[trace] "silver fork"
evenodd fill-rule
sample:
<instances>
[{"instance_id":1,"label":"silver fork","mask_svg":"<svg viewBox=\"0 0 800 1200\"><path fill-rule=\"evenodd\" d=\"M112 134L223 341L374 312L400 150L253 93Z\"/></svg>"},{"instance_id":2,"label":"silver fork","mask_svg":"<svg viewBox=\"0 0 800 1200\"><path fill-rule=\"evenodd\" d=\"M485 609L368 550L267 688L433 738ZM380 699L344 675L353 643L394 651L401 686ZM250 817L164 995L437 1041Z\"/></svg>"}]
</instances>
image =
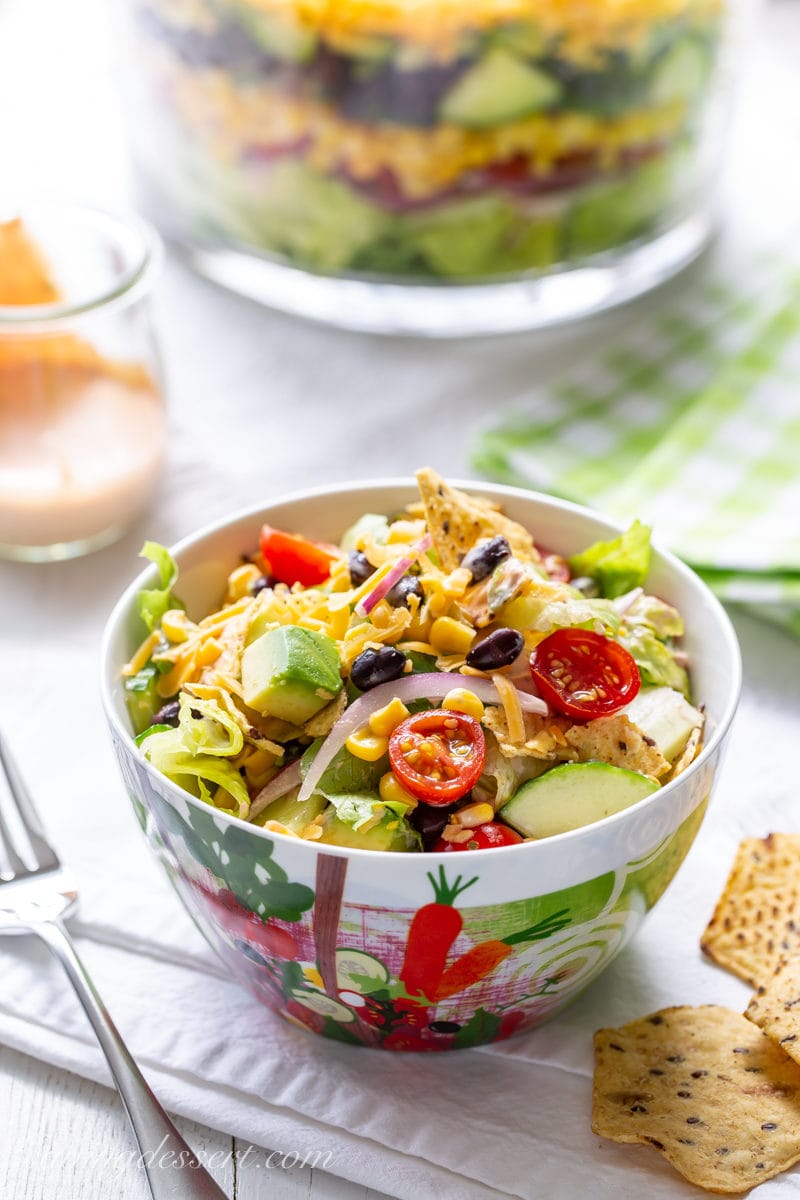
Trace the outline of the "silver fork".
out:
<instances>
[{"instance_id":1,"label":"silver fork","mask_svg":"<svg viewBox=\"0 0 800 1200\"><path fill-rule=\"evenodd\" d=\"M157 1100L131 1056L80 959L63 921L77 906L77 888L47 840L29 793L0 735L0 856L5 855L6 865L0 864L0 935L34 933L42 939L64 967L100 1043L135 1134L153 1200L227 1200L224 1192L200 1163Z\"/></svg>"}]
</instances>

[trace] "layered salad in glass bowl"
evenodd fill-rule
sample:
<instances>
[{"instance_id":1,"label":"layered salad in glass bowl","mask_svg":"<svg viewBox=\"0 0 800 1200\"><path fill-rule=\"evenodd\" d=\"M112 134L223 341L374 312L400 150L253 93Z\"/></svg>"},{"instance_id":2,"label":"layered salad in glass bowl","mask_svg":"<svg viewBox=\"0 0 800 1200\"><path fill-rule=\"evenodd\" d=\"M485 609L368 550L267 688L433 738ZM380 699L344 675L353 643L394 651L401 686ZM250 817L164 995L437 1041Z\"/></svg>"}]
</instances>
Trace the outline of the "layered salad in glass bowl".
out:
<instances>
[{"instance_id":1,"label":"layered salad in glass bowl","mask_svg":"<svg viewBox=\"0 0 800 1200\"><path fill-rule=\"evenodd\" d=\"M140 164L162 223L183 239L243 248L317 274L402 281L484 282L562 269L658 235L691 212L704 174L701 151L725 17L723 0L482 0L467 5L439 0L128 0L134 35L128 51L135 89L134 127Z\"/></svg>"}]
</instances>

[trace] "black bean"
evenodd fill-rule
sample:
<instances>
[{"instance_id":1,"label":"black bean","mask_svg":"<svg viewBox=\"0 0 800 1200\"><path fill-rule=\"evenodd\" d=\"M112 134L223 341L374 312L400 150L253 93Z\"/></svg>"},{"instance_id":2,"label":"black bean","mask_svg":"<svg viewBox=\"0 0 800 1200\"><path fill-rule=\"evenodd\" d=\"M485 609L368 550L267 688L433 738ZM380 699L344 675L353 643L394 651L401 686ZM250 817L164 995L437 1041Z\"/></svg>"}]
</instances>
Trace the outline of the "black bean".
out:
<instances>
[{"instance_id":1,"label":"black bean","mask_svg":"<svg viewBox=\"0 0 800 1200\"><path fill-rule=\"evenodd\" d=\"M439 1020L429 1023L428 1028L435 1033L455 1033L459 1031L461 1027L459 1023L447 1020Z\"/></svg>"},{"instance_id":2,"label":"black bean","mask_svg":"<svg viewBox=\"0 0 800 1200\"><path fill-rule=\"evenodd\" d=\"M420 835L425 849L430 849L439 838L456 806L431 806L422 802L409 814L408 820Z\"/></svg>"},{"instance_id":3,"label":"black bean","mask_svg":"<svg viewBox=\"0 0 800 1200\"><path fill-rule=\"evenodd\" d=\"M409 607L409 596L417 596L421 604L424 599L424 593L418 577L407 573L394 585L386 595L386 599L392 607Z\"/></svg>"},{"instance_id":4,"label":"black bean","mask_svg":"<svg viewBox=\"0 0 800 1200\"><path fill-rule=\"evenodd\" d=\"M351 583L353 587L357 587L361 585L374 574L375 568L369 561L364 553L358 550L354 550L349 553L348 560Z\"/></svg>"},{"instance_id":5,"label":"black bean","mask_svg":"<svg viewBox=\"0 0 800 1200\"><path fill-rule=\"evenodd\" d=\"M156 713L153 718L152 724L163 724L177 727L179 715L179 702L176 699L163 705Z\"/></svg>"},{"instance_id":6,"label":"black bean","mask_svg":"<svg viewBox=\"0 0 800 1200\"><path fill-rule=\"evenodd\" d=\"M597 598L600 594L599 588L596 580L588 576L580 576L570 580L570 586L575 588L588 598Z\"/></svg>"},{"instance_id":7,"label":"black bean","mask_svg":"<svg viewBox=\"0 0 800 1200\"><path fill-rule=\"evenodd\" d=\"M471 571L471 583L476 583L488 577L498 565L511 556L511 549L507 540L501 536L497 536L471 549L461 561L461 566Z\"/></svg>"},{"instance_id":8,"label":"black bean","mask_svg":"<svg viewBox=\"0 0 800 1200\"><path fill-rule=\"evenodd\" d=\"M377 686L397 679L403 675L407 659L402 652L391 646L384 646L379 649L367 649L357 656L351 667L350 677L355 686L362 691L366 691Z\"/></svg>"},{"instance_id":9,"label":"black bean","mask_svg":"<svg viewBox=\"0 0 800 1200\"><path fill-rule=\"evenodd\" d=\"M269 588L273 588L278 581L274 576L268 575L260 575L253 583L250 589L253 596L258 595L263 591Z\"/></svg>"},{"instance_id":10,"label":"black bean","mask_svg":"<svg viewBox=\"0 0 800 1200\"><path fill-rule=\"evenodd\" d=\"M510 665L518 656L524 645L523 635L515 629L504 627L495 630L471 649L466 656L466 662L470 667L484 671L492 671Z\"/></svg>"}]
</instances>

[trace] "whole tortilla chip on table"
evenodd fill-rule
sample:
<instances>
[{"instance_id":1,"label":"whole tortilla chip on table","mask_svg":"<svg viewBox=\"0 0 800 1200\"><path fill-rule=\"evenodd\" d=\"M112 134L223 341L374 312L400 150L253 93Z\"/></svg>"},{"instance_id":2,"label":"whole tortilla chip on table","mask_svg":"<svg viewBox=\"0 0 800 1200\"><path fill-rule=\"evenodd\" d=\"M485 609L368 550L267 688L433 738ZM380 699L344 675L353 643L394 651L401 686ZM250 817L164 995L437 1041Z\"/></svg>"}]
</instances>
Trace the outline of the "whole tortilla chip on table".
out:
<instances>
[{"instance_id":1,"label":"whole tortilla chip on table","mask_svg":"<svg viewBox=\"0 0 800 1200\"><path fill-rule=\"evenodd\" d=\"M520 524L503 515L487 500L469 495L452 487L432 468L423 468L416 473L426 521L443 570L450 571L458 567L463 557L478 539L505 536L515 556L525 561L539 562L540 556L534 545L532 535Z\"/></svg>"},{"instance_id":2,"label":"whole tortilla chip on table","mask_svg":"<svg viewBox=\"0 0 800 1200\"><path fill-rule=\"evenodd\" d=\"M758 987L745 1013L746 1017L759 1027L791 1058L800 1063L800 959L796 956L781 962L770 980Z\"/></svg>"},{"instance_id":3,"label":"whole tortilla chip on table","mask_svg":"<svg viewBox=\"0 0 800 1200\"><path fill-rule=\"evenodd\" d=\"M800 953L800 834L771 834L764 839L748 838L741 843L722 895L701 940L702 949L711 958L755 987L769 979L783 958Z\"/></svg>"},{"instance_id":4,"label":"whole tortilla chip on table","mask_svg":"<svg viewBox=\"0 0 800 1200\"><path fill-rule=\"evenodd\" d=\"M648 1144L656 1149L689 1181L717 1193L740 1193L792 1166L800 1159L800 1067L745 1017L724 1007L713 1006L668 1008L615 1029L604 1029L596 1032L592 1125L594 1132L615 1142Z\"/></svg>"}]
</instances>

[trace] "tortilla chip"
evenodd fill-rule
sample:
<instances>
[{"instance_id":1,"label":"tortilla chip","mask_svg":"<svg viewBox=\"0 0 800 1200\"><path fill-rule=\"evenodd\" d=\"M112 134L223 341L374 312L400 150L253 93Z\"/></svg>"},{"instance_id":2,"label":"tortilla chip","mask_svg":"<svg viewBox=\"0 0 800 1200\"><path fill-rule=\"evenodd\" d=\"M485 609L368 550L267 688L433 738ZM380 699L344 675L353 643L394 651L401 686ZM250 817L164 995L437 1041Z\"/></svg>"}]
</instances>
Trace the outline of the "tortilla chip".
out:
<instances>
[{"instance_id":1,"label":"tortilla chip","mask_svg":"<svg viewBox=\"0 0 800 1200\"><path fill-rule=\"evenodd\" d=\"M661 752L625 714L620 713L610 716L597 718L586 725L575 725L566 732L566 742L577 751L578 762L599 761L657 779L670 770L670 764Z\"/></svg>"},{"instance_id":2,"label":"tortilla chip","mask_svg":"<svg viewBox=\"0 0 800 1200\"><path fill-rule=\"evenodd\" d=\"M569 728L569 721L556 715L545 717L527 712L523 713L526 736L525 742L521 745L510 740L506 715L502 707L491 706L486 708L482 722L496 737L501 756L511 759L527 757L554 762L572 761L576 754L567 744L564 731Z\"/></svg>"},{"instance_id":3,"label":"tortilla chip","mask_svg":"<svg viewBox=\"0 0 800 1200\"><path fill-rule=\"evenodd\" d=\"M674 779L688 767L700 753L703 745L702 738L704 725L704 721L693 730L683 750L672 766L669 776L669 780Z\"/></svg>"},{"instance_id":4,"label":"tortilla chip","mask_svg":"<svg viewBox=\"0 0 800 1200\"><path fill-rule=\"evenodd\" d=\"M701 940L701 947L708 956L755 987L769 979L783 958L800 952L800 835L772 834L763 839L750 838L741 843L722 895Z\"/></svg>"},{"instance_id":5,"label":"tortilla chip","mask_svg":"<svg viewBox=\"0 0 800 1200\"><path fill-rule=\"evenodd\" d=\"M21 219L17 218L6 222L0 222L0 304L12 306L37 305L55 303L63 297L51 279L45 259L29 236Z\"/></svg>"},{"instance_id":6,"label":"tortilla chip","mask_svg":"<svg viewBox=\"0 0 800 1200\"><path fill-rule=\"evenodd\" d=\"M433 542L434 548L445 571L454 570L477 540L501 535L507 539L514 554L525 561L539 562L540 557L534 546L532 535L521 525L506 517L484 499L472 496L451 487L432 468L423 468L416 473L426 520Z\"/></svg>"},{"instance_id":7,"label":"tortilla chip","mask_svg":"<svg viewBox=\"0 0 800 1200\"><path fill-rule=\"evenodd\" d=\"M744 1015L757 1025L791 1058L800 1064L800 961L795 957L781 962L768 983L759 986Z\"/></svg>"},{"instance_id":8,"label":"tortilla chip","mask_svg":"<svg viewBox=\"0 0 800 1200\"><path fill-rule=\"evenodd\" d=\"M649 1144L659 1151L687 1180L713 1192L740 1193L790 1167L800 1159L800 1067L740 1014L719 1006L685 1007L668 1008L617 1029L604 1029L595 1034L595 1065L592 1126L594 1132L616 1142Z\"/></svg>"}]
</instances>

